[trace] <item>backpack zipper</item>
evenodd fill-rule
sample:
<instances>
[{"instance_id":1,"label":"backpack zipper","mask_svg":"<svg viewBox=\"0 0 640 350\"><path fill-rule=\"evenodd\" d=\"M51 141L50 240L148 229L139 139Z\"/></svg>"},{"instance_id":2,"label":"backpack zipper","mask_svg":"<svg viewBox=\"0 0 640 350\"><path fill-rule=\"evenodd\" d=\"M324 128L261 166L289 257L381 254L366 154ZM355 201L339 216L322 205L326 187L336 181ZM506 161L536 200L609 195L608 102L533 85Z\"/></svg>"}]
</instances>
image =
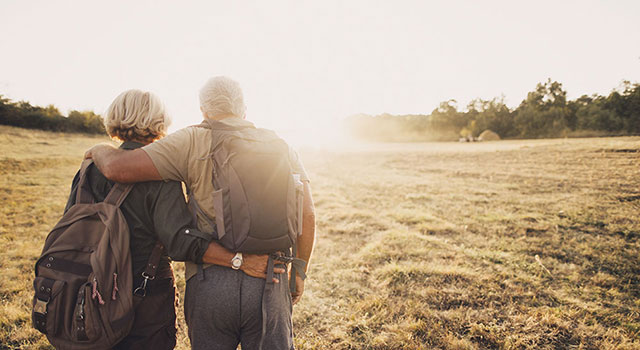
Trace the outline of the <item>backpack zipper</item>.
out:
<instances>
[{"instance_id":1,"label":"backpack zipper","mask_svg":"<svg viewBox=\"0 0 640 350\"><path fill-rule=\"evenodd\" d=\"M105 303L101 295L98 290L98 285L97 287L98 282L96 277L93 278L92 287L92 299L94 299L95 300L97 296L98 303L101 305L104 305Z\"/></svg>"}]
</instances>

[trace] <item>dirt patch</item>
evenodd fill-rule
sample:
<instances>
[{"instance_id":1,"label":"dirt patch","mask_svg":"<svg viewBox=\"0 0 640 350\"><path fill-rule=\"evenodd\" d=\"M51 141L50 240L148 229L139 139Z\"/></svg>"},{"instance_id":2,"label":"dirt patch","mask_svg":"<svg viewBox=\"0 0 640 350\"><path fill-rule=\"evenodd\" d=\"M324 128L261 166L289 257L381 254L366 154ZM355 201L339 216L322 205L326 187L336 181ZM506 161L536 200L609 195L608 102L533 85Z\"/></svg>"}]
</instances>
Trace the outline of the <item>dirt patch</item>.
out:
<instances>
[{"instance_id":1,"label":"dirt patch","mask_svg":"<svg viewBox=\"0 0 640 350\"><path fill-rule=\"evenodd\" d=\"M618 201L621 202L632 202L640 200L640 195L634 195L632 196L628 196L618 197Z\"/></svg>"},{"instance_id":2,"label":"dirt patch","mask_svg":"<svg viewBox=\"0 0 640 350\"><path fill-rule=\"evenodd\" d=\"M626 148L622 148L624 149L605 149L601 150L601 152L612 153L640 153L640 149Z\"/></svg>"}]
</instances>

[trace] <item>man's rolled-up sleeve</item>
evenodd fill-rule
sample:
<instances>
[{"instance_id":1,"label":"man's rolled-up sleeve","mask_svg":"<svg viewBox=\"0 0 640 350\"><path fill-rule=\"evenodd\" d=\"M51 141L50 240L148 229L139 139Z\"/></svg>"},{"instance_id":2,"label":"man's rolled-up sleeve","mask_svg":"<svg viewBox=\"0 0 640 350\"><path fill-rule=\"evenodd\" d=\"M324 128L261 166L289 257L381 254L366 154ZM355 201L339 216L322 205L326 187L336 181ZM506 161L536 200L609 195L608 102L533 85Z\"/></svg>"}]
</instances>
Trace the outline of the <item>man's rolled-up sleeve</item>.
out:
<instances>
[{"instance_id":1,"label":"man's rolled-up sleeve","mask_svg":"<svg viewBox=\"0 0 640 350\"><path fill-rule=\"evenodd\" d=\"M180 182L170 181L166 183L163 183L157 195L152 209L154 229L158 237L165 247L169 256L176 261L191 261L197 263L202 263L202 258L211 240L211 236L196 229L193 217L186 204Z\"/></svg>"}]
</instances>

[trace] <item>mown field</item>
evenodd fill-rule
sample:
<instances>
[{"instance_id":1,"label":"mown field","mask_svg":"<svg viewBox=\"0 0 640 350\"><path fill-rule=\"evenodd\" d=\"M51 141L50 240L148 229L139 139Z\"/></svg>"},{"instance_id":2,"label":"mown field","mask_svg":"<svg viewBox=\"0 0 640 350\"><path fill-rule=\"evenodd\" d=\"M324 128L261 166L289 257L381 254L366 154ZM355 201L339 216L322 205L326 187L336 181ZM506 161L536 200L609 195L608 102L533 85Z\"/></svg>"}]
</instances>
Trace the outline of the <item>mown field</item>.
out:
<instances>
[{"instance_id":1,"label":"mown field","mask_svg":"<svg viewBox=\"0 0 640 350\"><path fill-rule=\"evenodd\" d=\"M302 150L301 155L311 177L317 211L317 243L303 301L293 309L297 349L640 349L640 137L621 138L567 139L478 143L400 144L359 146L337 151ZM45 339L29 325L33 267L47 233L61 215L71 180L86 148L107 138L40 132L0 126L0 349L49 348ZM178 350L189 348L182 318ZM183 294L184 280L178 271L178 284Z\"/></svg>"}]
</instances>

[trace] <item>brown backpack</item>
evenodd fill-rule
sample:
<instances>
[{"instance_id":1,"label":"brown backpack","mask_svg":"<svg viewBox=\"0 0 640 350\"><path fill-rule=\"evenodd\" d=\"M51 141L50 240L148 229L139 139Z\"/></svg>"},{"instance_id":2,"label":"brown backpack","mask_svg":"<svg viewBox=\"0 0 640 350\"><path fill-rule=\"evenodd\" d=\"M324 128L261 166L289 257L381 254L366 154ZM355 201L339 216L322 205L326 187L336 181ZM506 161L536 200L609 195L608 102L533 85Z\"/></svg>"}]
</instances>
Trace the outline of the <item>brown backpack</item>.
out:
<instances>
[{"instance_id":1,"label":"brown backpack","mask_svg":"<svg viewBox=\"0 0 640 350\"><path fill-rule=\"evenodd\" d=\"M88 170L92 162L88 159L82 163L75 205L68 210L47 237L42 253L35 266L34 295L32 317L34 327L46 335L51 344L58 349L109 349L128 334L133 324L134 316L132 271L129 241L129 229L120 207L133 185L115 184L103 202L95 203L88 180Z\"/></svg>"}]
</instances>

